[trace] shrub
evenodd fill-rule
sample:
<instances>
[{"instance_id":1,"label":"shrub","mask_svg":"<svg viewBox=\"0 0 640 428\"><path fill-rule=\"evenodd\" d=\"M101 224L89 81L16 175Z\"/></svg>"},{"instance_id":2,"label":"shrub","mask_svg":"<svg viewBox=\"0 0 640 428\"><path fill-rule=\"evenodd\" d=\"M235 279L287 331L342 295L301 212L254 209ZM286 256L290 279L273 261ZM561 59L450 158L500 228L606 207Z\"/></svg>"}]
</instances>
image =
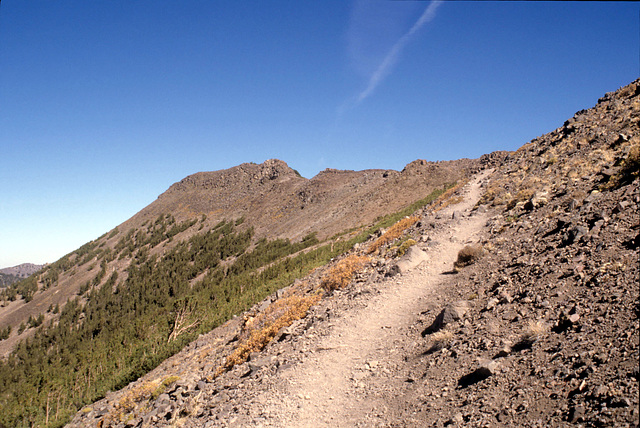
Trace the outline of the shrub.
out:
<instances>
[{"instance_id":1,"label":"shrub","mask_svg":"<svg viewBox=\"0 0 640 428\"><path fill-rule=\"evenodd\" d=\"M476 262L483 255L484 251L482 245L478 244L473 245L466 245L463 249L459 251L457 259L454 263L454 269L457 270L461 268L472 264Z\"/></svg>"},{"instance_id":2,"label":"shrub","mask_svg":"<svg viewBox=\"0 0 640 428\"><path fill-rule=\"evenodd\" d=\"M7 326L7 327L1 330L0 331L0 340L4 340L8 338L10 336L11 332L11 326Z\"/></svg>"},{"instance_id":3,"label":"shrub","mask_svg":"<svg viewBox=\"0 0 640 428\"><path fill-rule=\"evenodd\" d=\"M249 320L245 325L245 329L240 339L240 343L234 351L226 360L225 364L218 368L214 376L216 377L229 370L236 365L241 364L246 361L251 353L262 350L277 334L282 328L290 326L295 321L305 317L309 308L317 303L321 297L320 293L308 296L293 295L279 299L268 307L254 318Z\"/></svg>"},{"instance_id":4,"label":"shrub","mask_svg":"<svg viewBox=\"0 0 640 428\"><path fill-rule=\"evenodd\" d=\"M346 287L351 281L355 273L359 270L363 268L365 264L369 262L370 258L366 256L351 255L338 262L328 270L321 280L321 285L326 291L330 292L340 288Z\"/></svg>"},{"instance_id":5,"label":"shrub","mask_svg":"<svg viewBox=\"0 0 640 428\"><path fill-rule=\"evenodd\" d=\"M526 344L530 345L536 342L546 335L549 330L549 326L541 321L535 321L531 320L525 328L522 336L519 343L522 344Z\"/></svg>"},{"instance_id":6,"label":"shrub","mask_svg":"<svg viewBox=\"0 0 640 428\"><path fill-rule=\"evenodd\" d=\"M515 197L507 203L507 209L511 209L515 207L519 202L525 202L529 200L533 197L535 193L535 189L531 188L527 188L519 190Z\"/></svg>"},{"instance_id":7,"label":"shrub","mask_svg":"<svg viewBox=\"0 0 640 428\"><path fill-rule=\"evenodd\" d=\"M636 144L631 147L628 155L623 162L619 171L613 176L609 180L603 187L602 185L603 190L611 189L615 189L630 183L640 175L640 145Z\"/></svg>"},{"instance_id":8,"label":"shrub","mask_svg":"<svg viewBox=\"0 0 640 428\"><path fill-rule=\"evenodd\" d=\"M453 338L453 333L447 330L441 330L436 332L431 335L431 346L429 351L432 352L439 350L445 347Z\"/></svg>"},{"instance_id":9,"label":"shrub","mask_svg":"<svg viewBox=\"0 0 640 428\"><path fill-rule=\"evenodd\" d=\"M165 392L168 386L180 379L178 376L172 375L174 376L169 376L164 379L154 390L151 394L150 399L152 400L156 400L159 396Z\"/></svg>"},{"instance_id":10,"label":"shrub","mask_svg":"<svg viewBox=\"0 0 640 428\"><path fill-rule=\"evenodd\" d=\"M412 216L410 217L406 217L402 219L393 225L381 236L375 241L371 244L367 251L367 255L373 253L383 246L388 244L394 240L401 236L404 231L419 221L419 216Z\"/></svg>"},{"instance_id":11,"label":"shrub","mask_svg":"<svg viewBox=\"0 0 640 428\"><path fill-rule=\"evenodd\" d=\"M400 257L405 254L408 249L412 246L417 244L417 242L413 239L409 238L400 245L397 250L397 256Z\"/></svg>"}]
</instances>

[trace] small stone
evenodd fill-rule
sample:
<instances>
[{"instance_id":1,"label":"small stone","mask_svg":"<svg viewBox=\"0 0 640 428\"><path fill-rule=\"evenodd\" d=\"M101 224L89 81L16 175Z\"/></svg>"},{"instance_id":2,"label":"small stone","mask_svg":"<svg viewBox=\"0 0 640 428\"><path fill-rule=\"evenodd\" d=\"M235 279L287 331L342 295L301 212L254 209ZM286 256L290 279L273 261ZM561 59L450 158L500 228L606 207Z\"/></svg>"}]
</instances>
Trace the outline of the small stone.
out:
<instances>
[{"instance_id":1,"label":"small stone","mask_svg":"<svg viewBox=\"0 0 640 428\"><path fill-rule=\"evenodd\" d=\"M492 298L487 302L486 309L487 311L491 311L493 309L498 305L499 301L497 298Z\"/></svg>"},{"instance_id":2,"label":"small stone","mask_svg":"<svg viewBox=\"0 0 640 428\"><path fill-rule=\"evenodd\" d=\"M462 413L457 413L451 418L454 423L458 424L462 424L464 421L464 419Z\"/></svg>"},{"instance_id":3,"label":"small stone","mask_svg":"<svg viewBox=\"0 0 640 428\"><path fill-rule=\"evenodd\" d=\"M453 322L462 320L469 309L469 303L465 300L461 300L449 304L440 312L431 325L422 332L422 337L439 330L443 327Z\"/></svg>"},{"instance_id":4,"label":"small stone","mask_svg":"<svg viewBox=\"0 0 640 428\"><path fill-rule=\"evenodd\" d=\"M500 299L502 303L510 303L513 301L513 297L507 292L504 290L502 290L499 294Z\"/></svg>"},{"instance_id":5,"label":"small stone","mask_svg":"<svg viewBox=\"0 0 640 428\"><path fill-rule=\"evenodd\" d=\"M572 423L578 422L583 420L584 419L585 411L585 407L582 405L578 405L570 409L569 414L569 418Z\"/></svg>"}]
</instances>

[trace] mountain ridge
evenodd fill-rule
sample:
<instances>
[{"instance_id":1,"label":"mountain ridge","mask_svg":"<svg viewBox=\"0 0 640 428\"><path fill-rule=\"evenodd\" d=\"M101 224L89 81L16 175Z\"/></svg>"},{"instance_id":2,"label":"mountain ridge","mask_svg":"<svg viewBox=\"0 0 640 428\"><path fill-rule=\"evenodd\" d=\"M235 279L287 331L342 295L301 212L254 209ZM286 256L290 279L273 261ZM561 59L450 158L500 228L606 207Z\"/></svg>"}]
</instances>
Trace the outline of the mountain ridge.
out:
<instances>
[{"instance_id":1,"label":"mountain ridge","mask_svg":"<svg viewBox=\"0 0 640 428\"><path fill-rule=\"evenodd\" d=\"M463 159L452 161L427 162L421 159L410 163L401 171L374 169L359 171L339 170L327 168L310 179L303 178L283 161L276 159L270 159L261 164L246 163L223 170L193 174L172 185L153 202L123 224L124 228L133 227L164 212L176 213L176 218L181 220L204 214L215 220L246 218L255 228L258 237L269 236L297 240L310 233L316 232L322 240L341 231L370 222L382 214L396 211L428 194L430 190L443 184L455 182L458 178L480 168L478 160Z\"/></svg>"}]
</instances>

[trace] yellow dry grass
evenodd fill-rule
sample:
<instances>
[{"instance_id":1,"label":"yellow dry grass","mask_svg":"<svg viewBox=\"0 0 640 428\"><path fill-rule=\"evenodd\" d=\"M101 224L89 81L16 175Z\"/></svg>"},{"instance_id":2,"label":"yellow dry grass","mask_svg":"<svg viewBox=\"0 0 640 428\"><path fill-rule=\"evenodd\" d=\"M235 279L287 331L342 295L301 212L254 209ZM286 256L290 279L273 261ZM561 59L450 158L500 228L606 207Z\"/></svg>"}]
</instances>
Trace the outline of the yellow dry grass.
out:
<instances>
[{"instance_id":1,"label":"yellow dry grass","mask_svg":"<svg viewBox=\"0 0 640 428\"><path fill-rule=\"evenodd\" d=\"M236 365L241 364L246 361L251 353L260 351L273 339L282 328L289 326L295 321L305 317L309 308L317 303L321 298L320 293L308 296L292 295L287 297L283 297L272 304L263 312L259 313L256 317L247 322L238 346L229 357L228 356L224 365L218 368L214 376L216 377L229 370Z\"/></svg>"},{"instance_id":2,"label":"yellow dry grass","mask_svg":"<svg viewBox=\"0 0 640 428\"><path fill-rule=\"evenodd\" d=\"M373 242L367 250L367 254L373 253L383 246L388 244L402 235L403 232L414 224L419 221L419 216L412 216L410 217L406 217L402 219L393 225L381 236L377 240Z\"/></svg>"},{"instance_id":3,"label":"yellow dry grass","mask_svg":"<svg viewBox=\"0 0 640 428\"><path fill-rule=\"evenodd\" d=\"M521 338L521 342L533 343L539 340L547 334L549 330L549 326L541 321L536 321L530 320L525 328Z\"/></svg>"},{"instance_id":4,"label":"yellow dry grass","mask_svg":"<svg viewBox=\"0 0 640 428\"><path fill-rule=\"evenodd\" d=\"M462 181L454 186L447 190L438 197L432 204L434 212L440 211L450 205L462 202L463 198L461 195L455 195L462 187L468 183L468 181Z\"/></svg>"},{"instance_id":5,"label":"yellow dry grass","mask_svg":"<svg viewBox=\"0 0 640 428\"><path fill-rule=\"evenodd\" d=\"M440 349L448 344L453 338L453 333L447 330L441 330L436 332L431 335L431 347Z\"/></svg>"},{"instance_id":6,"label":"yellow dry grass","mask_svg":"<svg viewBox=\"0 0 640 428\"><path fill-rule=\"evenodd\" d=\"M351 281L355 273L361 269L370 261L370 257L356 255L354 254L342 259L329 269L324 275L321 280L322 287L327 291L333 291L337 289L346 287Z\"/></svg>"},{"instance_id":7,"label":"yellow dry grass","mask_svg":"<svg viewBox=\"0 0 640 428\"><path fill-rule=\"evenodd\" d=\"M169 376L163 380L157 379L141 384L141 385L131 389L123 394L121 399L116 403L113 410L102 418L100 424L102 426L109 426L123 422L132 417L131 413L135 411L138 406L149 400L154 400L165 391L168 386L178 380L179 376Z\"/></svg>"}]
</instances>

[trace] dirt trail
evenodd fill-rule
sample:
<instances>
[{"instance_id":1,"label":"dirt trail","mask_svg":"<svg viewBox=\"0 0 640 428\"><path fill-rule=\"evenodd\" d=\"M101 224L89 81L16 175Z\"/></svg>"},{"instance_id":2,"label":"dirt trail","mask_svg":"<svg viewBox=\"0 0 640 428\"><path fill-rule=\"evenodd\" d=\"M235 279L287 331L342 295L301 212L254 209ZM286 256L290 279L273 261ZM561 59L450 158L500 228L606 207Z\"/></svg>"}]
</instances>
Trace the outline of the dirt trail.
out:
<instances>
[{"instance_id":1,"label":"dirt trail","mask_svg":"<svg viewBox=\"0 0 640 428\"><path fill-rule=\"evenodd\" d=\"M270 415L268 425L287 427L331 426L336 427L371 426L384 421L394 410L389 408L390 399L384 392L397 391L403 380L393 378L394 369L403 357L403 350L416 340L415 334L406 334L417 315L425 308L430 298L451 269L459 251L466 243L477 242L488 216L472 209L481 195L481 185L490 172L484 171L465 187L463 192L464 200L440 212L439 217L446 220L444 227L430 237L433 245L423 248L429 257L413 270L386 280L378 294L370 298L364 307L344 314L330 325L331 333L318 339L314 351L308 353L305 360L282 374L276 396L271 391L260 400L268 406L264 413Z\"/></svg>"}]
</instances>

